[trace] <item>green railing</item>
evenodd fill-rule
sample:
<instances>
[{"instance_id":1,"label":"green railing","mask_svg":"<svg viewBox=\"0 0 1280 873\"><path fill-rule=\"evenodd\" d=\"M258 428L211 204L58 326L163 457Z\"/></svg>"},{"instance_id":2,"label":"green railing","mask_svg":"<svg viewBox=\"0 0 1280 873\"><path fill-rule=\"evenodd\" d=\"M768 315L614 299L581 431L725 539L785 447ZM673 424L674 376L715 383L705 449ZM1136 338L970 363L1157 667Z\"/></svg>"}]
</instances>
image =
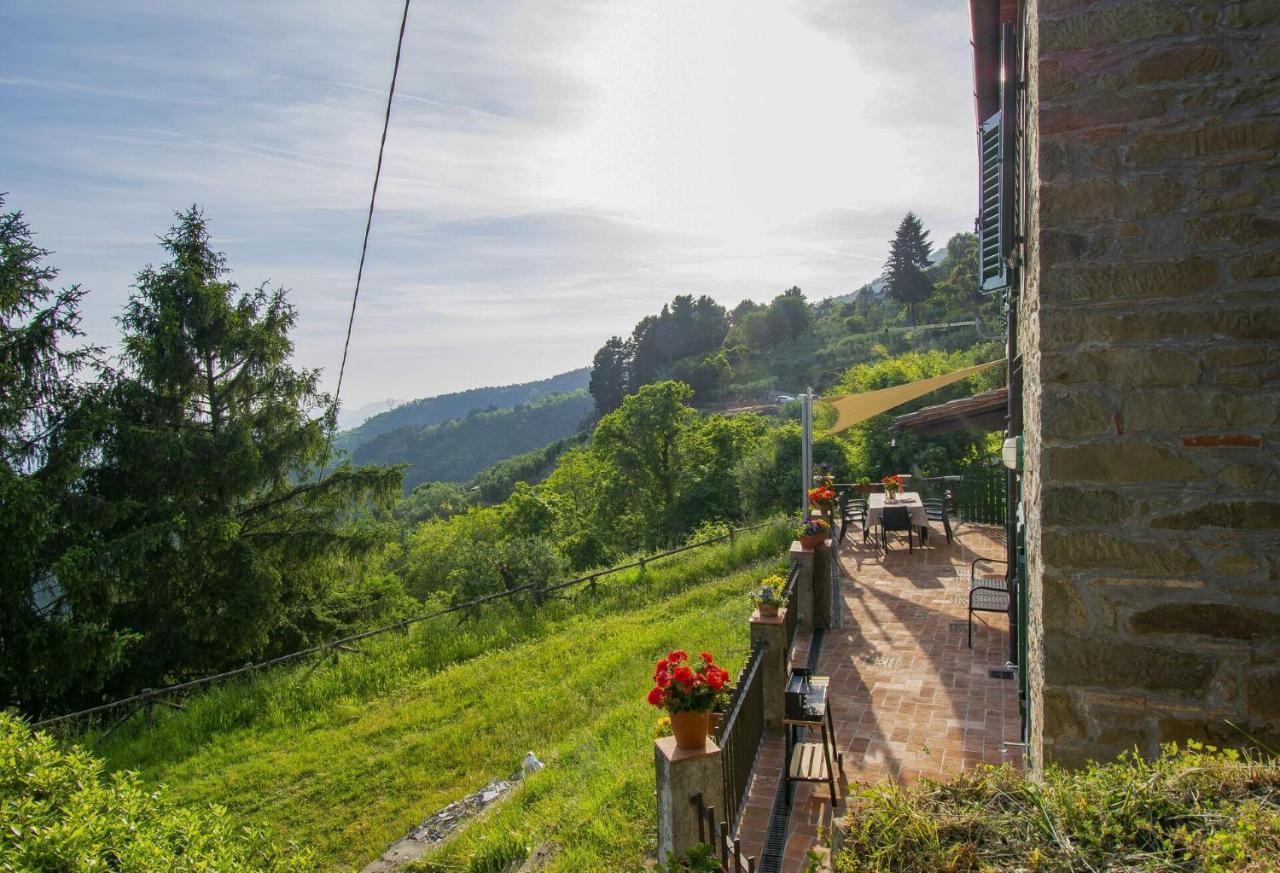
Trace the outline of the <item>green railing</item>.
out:
<instances>
[{"instance_id":1,"label":"green railing","mask_svg":"<svg viewBox=\"0 0 1280 873\"><path fill-rule=\"evenodd\" d=\"M999 466L976 465L966 468L955 488L958 515L965 522L1004 525L1007 521L1007 487L1006 470Z\"/></svg>"}]
</instances>

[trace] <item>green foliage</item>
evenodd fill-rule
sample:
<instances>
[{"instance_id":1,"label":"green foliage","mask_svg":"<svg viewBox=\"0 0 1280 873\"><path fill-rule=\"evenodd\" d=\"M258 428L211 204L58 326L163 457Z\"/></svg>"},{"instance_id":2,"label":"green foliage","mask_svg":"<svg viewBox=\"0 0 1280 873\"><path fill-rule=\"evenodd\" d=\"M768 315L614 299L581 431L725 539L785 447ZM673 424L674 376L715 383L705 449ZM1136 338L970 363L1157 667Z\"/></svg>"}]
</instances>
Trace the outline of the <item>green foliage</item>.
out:
<instances>
[{"instance_id":1,"label":"green foliage","mask_svg":"<svg viewBox=\"0 0 1280 873\"><path fill-rule=\"evenodd\" d=\"M119 662L132 634L105 624L85 589L70 590L59 578L78 564L78 550L96 536L96 519L75 516L83 498L80 483L98 423L91 413L97 388L80 380L98 365L96 349L67 347L81 337L79 307L84 293L76 286L58 291L52 286L58 272L43 262L49 253L35 245L30 229L19 212L0 213L0 543L0 707L15 704L32 711L77 690L97 691Z\"/></svg>"},{"instance_id":2,"label":"green foliage","mask_svg":"<svg viewBox=\"0 0 1280 873\"><path fill-rule=\"evenodd\" d=\"M1041 782L1028 780L1012 767L981 767L946 783L925 780L909 791L887 781L867 790L851 803L844 847L834 862L837 873L887 873L902 870L933 870L962 873L1002 870L1040 871L1050 873L1086 870L1180 873L1262 873L1280 868L1280 761L1245 757L1192 743L1183 751L1171 746L1154 762L1129 752L1113 762L1072 770L1048 767Z\"/></svg>"},{"instance_id":3,"label":"green foliage","mask_svg":"<svg viewBox=\"0 0 1280 873\"><path fill-rule=\"evenodd\" d=\"M746 517L755 517L781 511L793 511L801 505L800 459L801 453L801 432L798 424L790 422L768 431L738 459L731 472L740 496L741 510ZM827 463L843 475L849 464L844 443L833 439L814 439L814 457L816 463Z\"/></svg>"},{"instance_id":4,"label":"green foliage","mask_svg":"<svg viewBox=\"0 0 1280 873\"><path fill-rule=\"evenodd\" d=\"M81 870L146 871L165 870L175 873L301 871L313 870L311 853L273 843L261 828L240 826L222 806L206 804L178 804L169 792L147 790L134 773L104 774L102 762L78 747L62 748L47 734L33 732L11 714L0 711L0 871L64 871Z\"/></svg>"},{"instance_id":5,"label":"green foliage","mask_svg":"<svg viewBox=\"0 0 1280 873\"><path fill-rule=\"evenodd\" d=\"M466 486L453 482L437 482L429 481L416 486L411 492L399 500L391 510L392 517L399 522L414 525L433 518L446 518L464 511L471 505L471 499Z\"/></svg>"},{"instance_id":6,"label":"green foliage","mask_svg":"<svg viewBox=\"0 0 1280 873\"><path fill-rule=\"evenodd\" d=\"M571 448L583 444L589 437L589 431L584 431L556 441L543 447L510 457L481 472L471 482L477 490L479 499L489 504L504 501L512 492L517 482L533 484L540 482L551 472L562 455Z\"/></svg>"},{"instance_id":7,"label":"green foliage","mask_svg":"<svg viewBox=\"0 0 1280 873\"><path fill-rule=\"evenodd\" d=\"M667 864L658 863L655 867L656 873L719 873L724 868L715 856L713 847L708 844L700 843L691 847L680 857L670 857Z\"/></svg>"},{"instance_id":8,"label":"green foliage","mask_svg":"<svg viewBox=\"0 0 1280 873\"><path fill-rule=\"evenodd\" d=\"M315 577L325 561L363 553L375 543L378 531L350 520L353 509L387 504L400 485L398 469L342 467L319 473L329 459L330 399L318 391L319 373L290 367L295 312L282 289L241 293L228 278L224 256L213 250L204 217L192 206L161 242L170 259L162 267L143 269L121 319L124 353L103 404L111 425L103 434L85 484L101 518L101 544L81 563L58 573L64 589L106 592L94 613L111 626L139 632L114 687L123 691L240 663L272 650L274 632L286 625L298 626L325 594Z\"/></svg>"},{"instance_id":9,"label":"green foliage","mask_svg":"<svg viewBox=\"0 0 1280 873\"><path fill-rule=\"evenodd\" d=\"M527 451L544 449L547 445L579 432L593 405L582 389L565 394L550 395L527 405L523 404L507 409L476 410L464 417L428 427L408 426L380 434L357 447L351 457L360 464L408 464L404 484L410 488L427 481L448 481L465 482L498 462Z\"/></svg>"}]
</instances>

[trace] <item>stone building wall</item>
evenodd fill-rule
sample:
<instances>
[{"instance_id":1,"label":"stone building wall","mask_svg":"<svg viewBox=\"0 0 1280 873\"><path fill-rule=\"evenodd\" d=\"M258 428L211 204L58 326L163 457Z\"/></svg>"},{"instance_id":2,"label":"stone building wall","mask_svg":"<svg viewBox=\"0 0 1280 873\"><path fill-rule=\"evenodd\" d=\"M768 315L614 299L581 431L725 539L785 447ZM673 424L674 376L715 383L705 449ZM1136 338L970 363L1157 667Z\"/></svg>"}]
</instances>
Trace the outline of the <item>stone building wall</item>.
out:
<instances>
[{"instance_id":1,"label":"stone building wall","mask_svg":"<svg viewBox=\"0 0 1280 873\"><path fill-rule=\"evenodd\" d=\"M1018 311L1025 386L1024 510L1027 523L1032 622L1033 756L1073 764L1133 747L1152 754L1161 742L1193 737L1247 745L1228 721L1274 744L1280 727L1280 372L1280 1L1170 2L1155 0L1031 0L1027 8L1031 157L1026 259Z\"/></svg>"}]
</instances>

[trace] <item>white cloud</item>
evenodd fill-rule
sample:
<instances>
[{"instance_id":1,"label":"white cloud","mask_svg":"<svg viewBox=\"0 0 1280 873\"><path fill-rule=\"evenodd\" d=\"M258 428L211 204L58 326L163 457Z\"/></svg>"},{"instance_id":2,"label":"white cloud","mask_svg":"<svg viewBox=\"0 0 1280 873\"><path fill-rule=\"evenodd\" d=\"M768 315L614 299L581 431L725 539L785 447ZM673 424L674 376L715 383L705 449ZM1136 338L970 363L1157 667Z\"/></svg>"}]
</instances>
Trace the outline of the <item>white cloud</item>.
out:
<instances>
[{"instance_id":1,"label":"white cloud","mask_svg":"<svg viewBox=\"0 0 1280 873\"><path fill-rule=\"evenodd\" d=\"M849 291L878 273L886 239L907 207L922 214L938 242L970 222L973 168L965 4L929 0L825 3L658 0L606 3L584 0L419 1L413 5L345 390L351 405L387 396L411 397L486 383L506 383L588 363L597 345L677 293L709 293L731 306L743 297L766 298L795 283L816 297ZM86 320L97 341L108 341L133 273L162 255L154 244L176 208L202 203L242 285L270 279L291 288L301 313L297 342L300 361L336 375L400 11L399 2L214 3L121 0L109 6L15 0L0 15L0 158L11 207L23 208L66 279L93 287Z\"/></svg>"}]
</instances>

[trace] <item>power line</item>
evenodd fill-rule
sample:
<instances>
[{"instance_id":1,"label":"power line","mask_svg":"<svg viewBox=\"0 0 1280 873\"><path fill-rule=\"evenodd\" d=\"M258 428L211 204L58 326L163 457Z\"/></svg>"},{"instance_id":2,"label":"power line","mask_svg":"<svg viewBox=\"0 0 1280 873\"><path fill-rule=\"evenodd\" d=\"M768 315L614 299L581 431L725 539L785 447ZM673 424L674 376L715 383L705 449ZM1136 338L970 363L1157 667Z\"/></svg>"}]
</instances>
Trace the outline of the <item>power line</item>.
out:
<instances>
[{"instance_id":1,"label":"power line","mask_svg":"<svg viewBox=\"0 0 1280 873\"><path fill-rule=\"evenodd\" d=\"M344 343L340 368L333 401L335 412L338 406L343 379L366 256L388 130L390 117L411 0L405 0L384 119L378 154L356 280Z\"/></svg>"}]
</instances>

